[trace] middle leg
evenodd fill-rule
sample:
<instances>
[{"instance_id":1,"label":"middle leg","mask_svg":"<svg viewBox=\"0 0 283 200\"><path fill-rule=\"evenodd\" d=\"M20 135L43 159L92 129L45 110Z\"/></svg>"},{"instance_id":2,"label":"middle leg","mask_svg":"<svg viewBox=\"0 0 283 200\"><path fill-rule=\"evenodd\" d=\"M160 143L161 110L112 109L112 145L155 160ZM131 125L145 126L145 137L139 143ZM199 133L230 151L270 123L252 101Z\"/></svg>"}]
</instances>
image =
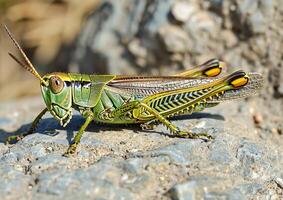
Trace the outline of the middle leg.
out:
<instances>
[{"instance_id":1,"label":"middle leg","mask_svg":"<svg viewBox=\"0 0 283 200\"><path fill-rule=\"evenodd\" d=\"M67 150L63 155L64 156L68 157L70 155L75 153L77 148L77 146L80 142L82 136L85 130L88 126L91 121L93 121L93 113L89 111L86 115L86 120L85 122L81 127L76 135L74 139L70 145Z\"/></svg>"}]
</instances>

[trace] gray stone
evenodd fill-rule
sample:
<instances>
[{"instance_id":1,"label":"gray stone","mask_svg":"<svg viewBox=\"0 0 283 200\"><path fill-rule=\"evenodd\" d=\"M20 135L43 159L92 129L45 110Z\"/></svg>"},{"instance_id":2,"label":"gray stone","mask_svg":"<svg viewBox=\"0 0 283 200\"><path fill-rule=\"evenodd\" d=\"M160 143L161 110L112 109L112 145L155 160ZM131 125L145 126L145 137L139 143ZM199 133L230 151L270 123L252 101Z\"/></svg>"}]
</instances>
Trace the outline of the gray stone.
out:
<instances>
[{"instance_id":1,"label":"gray stone","mask_svg":"<svg viewBox=\"0 0 283 200\"><path fill-rule=\"evenodd\" d=\"M179 142L156 150L151 152L150 155L154 157L163 156L167 157L169 158L171 162L178 164L188 165L192 163L192 149L193 151L195 147L196 149L200 143L200 141L182 141L184 142Z\"/></svg>"},{"instance_id":2,"label":"gray stone","mask_svg":"<svg viewBox=\"0 0 283 200\"><path fill-rule=\"evenodd\" d=\"M262 57L266 56L267 52L266 47L266 39L263 37L255 37L250 40L250 45L253 50L258 56Z\"/></svg>"},{"instance_id":3,"label":"gray stone","mask_svg":"<svg viewBox=\"0 0 283 200\"><path fill-rule=\"evenodd\" d=\"M241 193L242 192L236 189L229 191L227 195L227 199L232 200L237 200L242 199L240 200L248 199L245 195Z\"/></svg>"},{"instance_id":4,"label":"gray stone","mask_svg":"<svg viewBox=\"0 0 283 200\"><path fill-rule=\"evenodd\" d=\"M142 46L141 41L137 39L133 39L128 45L128 50L135 56L136 62L140 67L145 67L147 61L146 60L148 56L148 53L146 48Z\"/></svg>"},{"instance_id":5,"label":"gray stone","mask_svg":"<svg viewBox=\"0 0 283 200\"><path fill-rule=\"evenodd\" d=\"M47 154L47 155L43 157L39 157L38 159L33 162L30 169L32 173L37 174L39 174L43 172L44 171L54 169L58 169L66 167L67 163L68 163L67 158L63 157L62 154Z\"/></svg>"},{"instance_id":6,"label":"gray stone","mask_svg":"<svg viewBox=\"0 0 283 200\"><path fill-rule=\"evenodd\" d=\"M33 157L37 158L42 157L46 155L47 155L47 154L46 150L42 144L38 144L35 146L31 147L30 151Z\"/></svg>"},{"instance_id":7,"label":"gray stone","mask_svg":"<svg viewBox=\"0 0 283 200\"><path fill-rule=\"evenodd\" d=\"M196 182L192 181L191 182L187 182L182 184L179 184L173 187L169 192L172 199L177 200L192 200L196 199L196 190L195 192L197 185L196 187Z\"/></svg>"},{"instance_id":8,"label":"gray stone","mask_svg":"<svg viewBox=\"0 0 283 200\"><path fill-rule=\"evenodd\" d=\"M245 15L246 13L253 12L257 9L258 1L259 0L253 1L249 0L246 0L242 1L239 5L239 10L241 13L241 14Z\"/></svg>"},{"instance_id":9,"label":"gray stone","mask_svg":"<svg viewBox=\"0 0 283 200\"><path fill-rule=\"evenodd\" d=\"M279 87L278 87L277 91L280 96L283 96L283 83L280 83Z\"/></svg>"},{"instance_id":10,"label":"gray stone","mask_svg":"<svg viewBox=\"0 0 283 200\"><path fill-rule=\"evenodd\" d=\"M0 162L5 163L14 163L18 162L20 158L18 154L17 153L9 152L7 153L6 153L0 158Z\"/></svg>"},{"instance_id":11,"label":"gray stone","mask_svg":"<svg viewBox=\"0 0 283 200\"><path fill-rule=\"evenodd\" d=\"M279 177L277 177L276 176L275 181L282 190L283 188L283 179Z\"/></svg>"},{"instance_id":12,"label":"gray stone","mask_svg":"<svg viewBox=\"0 0 283 200\"><path fill-rule=\"evenodd\" d=\"M221 8L223 3L223 0L208 0L211 4L213 7L217 8Z\"/></svg>"},{"instance_id":13,"label":"gray stone","mask_svg":"<svg viewBox=\"0 0 283 200\"><path fill-rule=\"evenodd\" d=\"M127 160L124 164L124 166L123 166L126 171L132 173L138 173L138 171L143 170L146 165L146 163L144 163L144 159L142 158L134 157L136 158L131 158L127 159Z\"/></svg>"},{"instance_id":14,"label":"gray stone","mask_svg":"<svg viewBox=\"0 0 283 200\"><path fill-rule=\"evenodd\" d=\"M229 153L232 151L229 151L229 144L226 143L222 141L217 140L211 145L210 146L211 150L209 155L209 159L213 161L216 164L220 164L225 165L230 164L230 163L233 159L231 154Z\"/></svg>"},{"instance_id":15,"label":"gray stone","mask_svg":"<svg viewBox=\"0 0 283 200\"><path fill-rule=\"evenodd\" d=\"M173 5L171 9L171 12L174 17L177 21L183 22L183 23L187 21L193 13L197 11L196 5L185 1L176 1Z\"/></svg>"},{"instance_id":16,"label":"gray stone","mask_svg":"<svg viewBox=\"0 0 283 200\"><path fill-rule=\"evenodd\" d=\"M8 151L8 146L3 143L0 143L0 155L1 155L6 152Z\"/></svg>"},{"instance_id":17,"label":"gray stone","mask_svg":"<svg viewBox=\"0 0 283 200\"><path fill-rule=\"evenodd\" d=\"M234 33L230 31L226 30L225 29L222 33L222 38L225 44L228 48L232 48L234 46L238 43L238 39Z\"/></svg>"},{"instance_id":18,"label":"gray stone","mask_svg":"<svg viewBox=\"0 0 283 200\"><path fill-rule=\"evenodd\" d=\"M190 41L188 36L187 33L177 26L170 25L166 25L166 26L161 27L158 33L162 41L165 45L166 49L170 52L175 53L184 53L189 49L190 45Z\"/></svg>"},{"instance_id":19,"label":"gray stone","mask_svg":"<svg viewBox=\"0 0 283 200\"><path fill-rule=\"evenodd\" d=\"M238 150L237 153L237 157L239 160L241 164L241 173L243 174L244 178L251 179L265 179L269 176L266 174L270 173L270 169L271 167L270 163L266 161L264 156L265 150L257 145L252 143L245 143L247 144L243 144Z\"/></svg>"},{"instance_id":20,"label":"gray stone","mask_svg":"<svg viewBox=\"0 0 283 200\"><path fill-rule=\"evenodd\" d=\"M223 193L211 192L205 193L204 198L206 200L215 200L213 199L222 200L227 200L225 199L232 200L237 200L242 199L240 200L245 200L248 198L246 197L241 193L237 190L233 190L227 193Z\"/></svg>"},{"instance_id":21,"label":"gray stone","mask_svg":"<svg viewBox=\"0 0 283 200\"><path fill-rule=\"evenodd\" d=\"M261 11L257 10L256 12L251 15L248 19L249 26L250 26L252 31L254 31L252 32L256 34L259 33L264 33L266 29L266 19L263 15Z\"/></svg>"},{"instance_id":22,"label":"gray stone","mask_svg":"<svg viewBox=\"0 0 283 200\"><path fill-rule=\"evenodd\" d=\"M68 171L65 169L57 170L52 173L44 173L38 177L39 192L44 193L56 195L63 197L63 196L73 194L75 197L78 192L83 197L88 197L95 196L96 198L109 199L132 199L133 197L131 193L125 189L121 188L117 185L117 180L118 182L120 177L118 174L112 173L119 169L113 166L109 165L105 165L104 160L97 165L98 166L93 166L88 169L79 169L72 171Z\"/></svg>"},{"instance_id":23,"label":"gray stone","mask_svg":"<svg viewBox=\"0 0 283 200\"><path fill-rule=\"evenodd\" d=\"M242 184L235 187L236 189L241 191L241 193L247 196L251 197L257 193L257 192L263 188L263 185L255 183L251 184L247 183L248 184Z\"/></svg>"},{"instance_id":24,"label":"gray stone","mask_svg":"<svg viewBox=\"0 0 283 200\"><path fill-rule=\"evenodd\" d=\"M1 198L4 199L25 199L30 188L29 187L33 184L33 180L31 176L26 175L22 172L17 170L10 166L4 165L3 164L0 168L0 182L1 182L0 186Z\"/></svg>"}]
</instances>

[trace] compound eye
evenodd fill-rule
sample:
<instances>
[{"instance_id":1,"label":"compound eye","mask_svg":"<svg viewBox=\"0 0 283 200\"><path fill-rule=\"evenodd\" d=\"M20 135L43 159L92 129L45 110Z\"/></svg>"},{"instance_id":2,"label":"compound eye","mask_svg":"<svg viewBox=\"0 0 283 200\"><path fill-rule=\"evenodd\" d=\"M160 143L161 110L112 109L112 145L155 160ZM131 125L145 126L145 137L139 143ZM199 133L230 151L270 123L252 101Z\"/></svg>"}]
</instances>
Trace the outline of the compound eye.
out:
<instances>
[{"instance_id":1,"label":"compound eye","mask_svg":"<svg viewBox=\"0 0 283 200\"><path fill-rule=\"evenodd\" d=\"M56 94L61 92L64 86L64 82L57 76L52 76L49 81L49 82L52 92Z\"/></svg>"}]
</instances>

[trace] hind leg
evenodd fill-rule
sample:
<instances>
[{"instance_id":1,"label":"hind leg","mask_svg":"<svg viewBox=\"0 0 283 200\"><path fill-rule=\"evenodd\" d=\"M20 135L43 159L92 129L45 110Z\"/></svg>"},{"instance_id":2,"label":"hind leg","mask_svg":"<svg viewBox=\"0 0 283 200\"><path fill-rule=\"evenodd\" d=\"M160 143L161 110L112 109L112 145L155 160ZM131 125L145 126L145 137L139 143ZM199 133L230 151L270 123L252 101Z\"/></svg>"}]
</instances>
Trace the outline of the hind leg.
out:
<instances>
[{"instance_id":1,"label":"hind leg","mask_svg":"<svg viewBox=\"0 0 283 200\"><path fill-rule=\"evenodd\" d=\"M210 140L214 138L210 135L206 133L196 133L198 134L188 131L183 131L178 128L178 127L173 124L168 120L161 115L155 110L146 104L144 103L140 103L140 107L141 105L143 107L153 115L155 116L157 120L158 120L168 128L173 135L177 137L188 138L193 139L202 138Z\"/></svg>"}]
</instances>

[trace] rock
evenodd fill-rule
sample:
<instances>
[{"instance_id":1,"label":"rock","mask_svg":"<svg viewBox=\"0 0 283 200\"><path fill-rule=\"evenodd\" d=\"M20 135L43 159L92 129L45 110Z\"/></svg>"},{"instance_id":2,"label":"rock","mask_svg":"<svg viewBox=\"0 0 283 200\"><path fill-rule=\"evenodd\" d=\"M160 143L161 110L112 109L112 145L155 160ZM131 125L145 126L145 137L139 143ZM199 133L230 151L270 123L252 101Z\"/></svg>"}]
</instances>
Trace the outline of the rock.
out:
<instances>
[{"instance_id":1,"label":"rock","mask_svg":"<svg viewBox=\"0 0 283 200\"><path fill-rule=\"evenodd\" d=\"M3 143L0 143L0 155L1 155L8 151L8 146Z\"/></svg>"},{"instance_id":2,"label":"rock","mask_svg":"<svg viewBox=\"0 0 283 200\"><path fill-rule=\"evenodd\" d=\"M264 159L264 154L265 150L255 144L249 143L245 144L244 144L238 149L237 153L237 157L242 165L241 169L241 173L242 173L244 178L249 179L265 179L269 176L266 174L270 173L270 169L271 167L269 163L269 162Z\"/></svg>"},{"instance_id":3,"label":"rock","mask_svg":"<svg viewBox=\"0 0 283 200\"><path fill-rule=\"evenodd\" d=\"M232 189L234 190L230 190L227 194L227 199L231 200L246 199L246 196L245 195L241 193L242 192L236 189Z\"/></svg>"},{"instance_id":4,"label":"rock","mask_svg":"<svg viewBox=\"0 0 283 200\"><path fill-rule=\"evenodd\" d=\"M134 154L132 155L135 156L142 156L161 157L162 159L166 159L166 156L171 162L176 163L182 165L188 165L192 163L192 161L191 157L196 155L191 151L195 149L193 148L198 148L198 145L201 146L200 143L202 141L192 141L188 143L185 141L181 142L180 140L180 142L166 146L167 147L160 148L149 153L150 154L141 155L140 153Z\"/></svg>"},{"instance_id":5,"label":"rock","mask_svg":"<svg viewBox=\"0 0 283 200\"><path fill-rule=\"evenodd\" d=\"M15 163L19 161L20 157L20 156L15 153L11 152L7 152L9 153L5 153L0 159L0 162L5 163Z\"/></svg>"},{"instance_id":6,"label":"rock","mask_svg":"<svg viewBox=\"0 0 283 200\"><path fill-rule=\"evenodd\" d=\"M63 157L62 154L47 154L46 156L38 158L31 164L30 171L34 174L39 174L47 170L51 170L55 168L67 168L67 162L68 164L67 158Z\"/></svg>"},{"instance_id":7,"label":"rock","mask_svg":"<svg viewBox=\"0 0 283 200\"><path fill-rule=\"evenodd\" d=\"M280 96L283 96L283 83L280 83L279 87L278 87L277 91Z\"/></svg>"},{"instance_id":8,"label":"rock","mask_svg":"<svg viewBox=\"0 0 283 200\"><path fill-rule=\"evenodd\" d=\"M171 9L171 13L175 19L176 20L180 22L185 23L196 10L198 9L195 4L190 3L185 1L178 1L174 3Z\"/></svg>"},{"instance_id":9,"label":"rock","mask_svg":"<svg viewBox=\"0 0 283 200\"><path fill-rule=\"evenodd\" d=\"M139 39L135 39L133 40L128 44L128 48L131 53L135 56L136 62L139 65L137 66L145 67L147 61L146 60L147 56L148 52L147 54L147 49L141 45L141 41L137 40Z\"/></svg>"},{"instance_id":10,"label":"rock","mask_svg":"<svg viewBox=\"0 0 283 200\"><path fill-rule=\"evenodd\" d=\"M37 158L42 157L47 155L47 153L45 148L42 144L38 144L35 146L31 147L30 151L33 157Z\"/></svg>"},{"instance_id":11,"label":"rock","mask_svg":"<svg viewBox=\"0 0 283 200\"><path fill-rule=\"evenodd\" d=\"M257 113L256 112L253 116L254 123L258 126L260 126L261 123L262 125L263 119L263 118L261 114Z\"/></svg>"},{"instance_id":12,"label":"rock","mask_svg":"<svg viewBox=\"0 0 283 200\"><path fill-rule=\"evenodd\" d=\"M192 182L188 182L181 184L179 184L173 187L169 192L172 199L177 200L192 200L196 199L196 191L195 191L197 186L195 182L191 181Z\"/></svg>"},{"instance_id":13,"label":"rock","mask_svg":"<svg viewBox=\"0 0 283 200\"><path fill-rule=\"evenodd\" d=\"M283 188L283 179L279 177L278 177L274 179L276 180L275 181L282 190Z\"/></svg>"},{"instance_id":14,"label":"rock","mask_svg":"<svg viewBox=\"0 0 283 200\"><path fill-rule=\"evenodd\" d=\"M243 1L237 1L238 5L239 13L239 17L242 25L246 27L248 30L246 33L249 35L253 35L264 34L268 28L268 27L272 21L274 16L272 16L274 12L274 1L270 1L258 0L254 1L247 0Z\"/></svg>"},{"instance_id":15,"label":"rock","mask_svg":"<svg viewBox=\"0 0 283 200\"><path fill-rule=\"evenodd\" d=\"M253 33L256 34L264 33L265 32L267 23L266 24L266 19L262 13L262 12L258 10L249 17L247 22Z\"/></svg>"},{"instance_id":16,"label":"rock","mask_svg":"<svg viewBox=\"0 0 283 200\"><path fill-rule=\"evenodd\" d=\"M0 182L1 182L0 186L1 198L6 199L26 199L28 194L26 193L30 190L30 185L31 187L34 183L33 182L33 178L29 175L25 175L24 173L14 169L13 167L6 165L2 164L0 168Z\"/></svg>"},{"instance_id":17,"label":"rock","mask_svg":"<svg viewBox=\"0 0 283 200\"><path fill-rule=\"evenodd\" d=\"M222 30L222 38L226 46L226 47L231 48L234 46L238 43L238 40L234 33L228 30L224 30L223 32Z\"/></svg>"},{"instance_id":18,"label":"rock","mask_svg":"<svg viewBox=\"0 0 283 200\"><path fill-rule=\"evenodd\" d=\"M184 31L180 28L177 26L172 25L168 26L165 26L161 27L158 33L160 37L166 48L166 50L172 53L184 53L188 50L189 50L190 45L190 41L188 36L185 31Z\"/></svg>"},{"instance_id":19,"label":"rock","mask_svg":"<svg viewBox=\"0 0 283 200\"><path fill-rule=\"evenodd\" d=\"M214 7L217 8L221 8L223 4L223 0L209 0L210 4Z\"/></svg>"},{"instance_id":20,"label":"rock","mask_svg":"<svg viewBox=\"0 0 283 200\"><path fill-rule=\"evenodd\" d=\"M250 197L254 195L259 191L262 189L263 189L264 185L255 183L251 184L247 183L248 184L241 184L235 187L235 189L240 191L243 194L247 196L251 196Z\"/></svg>"},{"instance_id":21,"label":"rock","mask_svg":"<svg viewBox=\"0 0 283 200\"><path fill-rule=\"evenodd\" d=\"M225 141L216 140L210 147L211 149L209 157L209 159L217 164L228 165L233 159L232 155L228 152L232 152L227 150L231 148L231 145Z\"/></svg>"},{"instance_id":22,"label":"rock","mask_svg":"<svg viewBox=\"0 0 283 200\"><path fill-rule=\"evenodd\" d=\"M39 176L38 181L39 188L39 192L56 195L62 197L67 195L79 193L83 197L90 197L95 196L96 198L109 199L133 199L132 193L127 190L119 187L118 183L121 177L119 173L121 171L114 165L108 165L110 161L106 160L104 161L100 161L96 166L91 166L87 169L79 169L72 171L68 171L65 169L61 169L51 173L46 172Z\"/></svg>"},{"instance_id":23,"label":"rock","mask_svg":"<svg viewBox=\"0 0 283 200\"><path fill-rule=\"evenodd\" d=\"M247 112L250 102L235 103L229 110L226 105L211 108L208 113L203 112L185 117L176 118L171 121L183 130L191 130L196 133L207 132L216 138L212 141L206 142L199 139L195 140L180 138L172 138L162 135L170 132L163 126L159 125L149 132L143 132L137 127L100 126L92 124L83 136L81 143L78 147L78 154L69 158L61 157L68 145L68 139L72 138L83 122L83 117L74 117L68 127L64 128L60 127L57 122L48 115L43 119L37 133L28 136L16 144L7 146L0 145L0 177L2 184L0 190L3 198L17 199L18 194L10 193L11 188L20 188L21 193L44 199L52 196L59 199L64 198L72 199L97 197L107 199L136 199L161 199L170 191L171 198L182 199L189 197L202 198L255 198L259 196L257 191L265 191L260 197L276 195L276 190L270 190L265 183L269 180L274 180L274 187L280 187L280 179L274 179L281 176L280 171L282 160L280 145L276 145L268 140L258 140L256 135L251 133L254 131L252 113ZM36 101L28 99L24 102L10 102L10 108L17 110L23 104L28 106L31 101L34 108L29 112L19 111L22 120L29 119L31 124L32 118L41 110L41 101L38 97ZM58 134L50 135L51 130L55 129ZM241 114L241 119L237 118Z\"/></svg>"}]
</instances>

